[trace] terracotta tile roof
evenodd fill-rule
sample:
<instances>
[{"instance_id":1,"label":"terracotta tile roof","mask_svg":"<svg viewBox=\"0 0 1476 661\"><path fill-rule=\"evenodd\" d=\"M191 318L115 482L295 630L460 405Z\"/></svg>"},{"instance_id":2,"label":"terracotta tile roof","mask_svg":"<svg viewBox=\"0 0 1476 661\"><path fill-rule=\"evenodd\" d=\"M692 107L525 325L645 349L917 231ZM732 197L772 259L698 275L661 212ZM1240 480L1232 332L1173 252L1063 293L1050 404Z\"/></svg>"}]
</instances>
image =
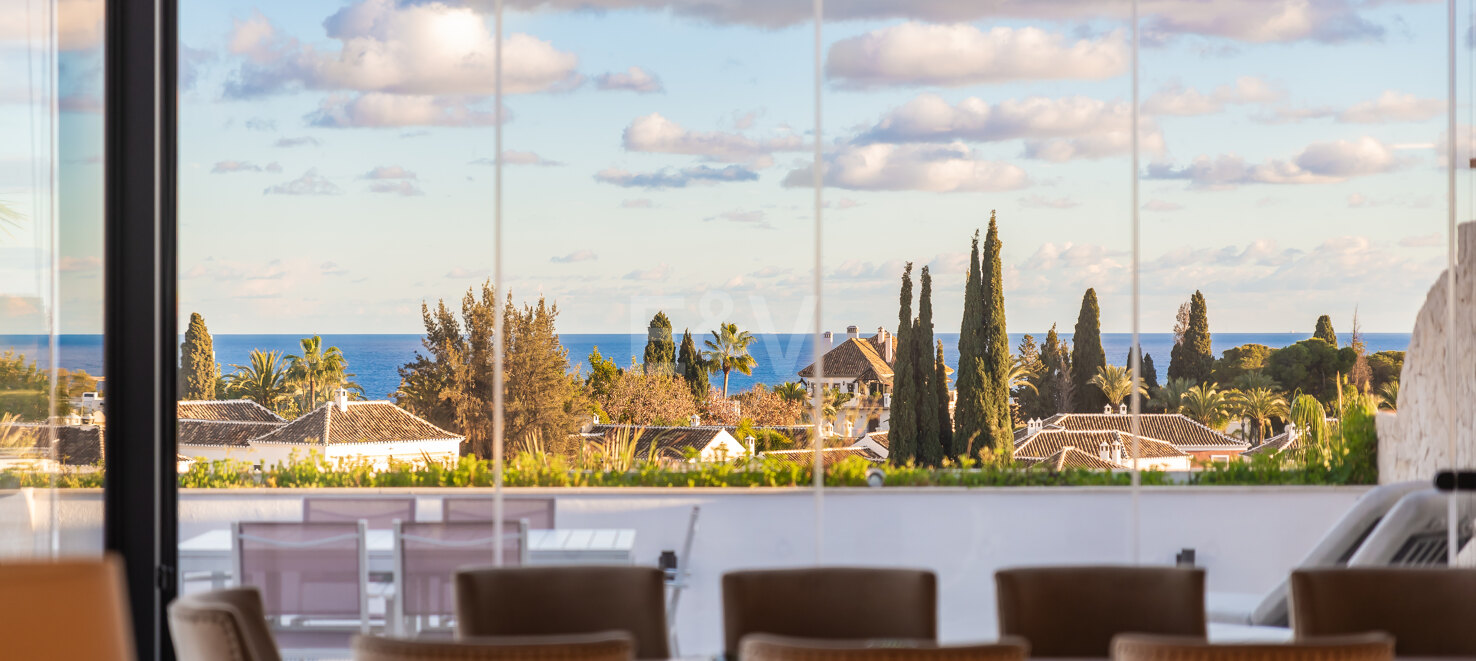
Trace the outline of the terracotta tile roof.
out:
<instances>
[{"instance_id":1,"label":"terracotta tile roof","mask_svg":"<svg viewBox=\"0 0 1476 661\"><path fill-rule=\"evenodd\" d=\"M263 422L285 423L286 420L252 400L239 399L237 400L187 400L177 402L177 419L184 420Z\"/></svg>"},{"instance_id":2,"label":"terracotta tile roof","mask_svg":"<svg viewBox=\"0 0 1476 661\"><path fill-rule=\"evenodd\" d=\"M1300 444L1291 440L1285 432L1282 433L1265 440L1259 445L1241 453L1243 455L1248 455L1271 454L1280 452L1287 449L1293 449L1300 446Z\"/></svg>"},{"instance_id":3,"label":"terracotta tile roof","mask_svg":"<svg viewBox=\"0 0 1476 661\"><path fill-rule=\"evenodd\" d=\"M769 426L754 427L757 430L766 430L776 432L784 436L793 442L806 444L810 443L811 435L814 430L813 425L773 425ZM737 431L738 427L729 425L721 427L732 435L741 443L744 439L739 437Z\"/></svg>"},{"instance_id":4,"label":"terracotta tile roof","mask_svg":"<svg viewBox=\"0 0 1476 661\"><path fill-rule=\"evenodd\" d=\"M1016 460L1042 459L1058 454L1068 446L1092 453L1095 457L1103 442L1111 446L1120 441L1124 445L1126 456L1131 456L1133 445L1133 435L1115 431L1074 431L1055 429L1046 429L1036 433L1015 447ZM1139 459L1181 457L1186 454L1171 444L1152 438L1139 436Z\"/></svg>"},{"instance_id":5,"label":"terracotta tile roof","mask_svg":"<svg viewBox=\"0 0 1476 661\"><path fill-rule=\"evenodd\" d=\"M283 444L341 444L432 440L464 440L461 436L440 428L402 409L388 401L349 401L342 412L333 402L326 403L299 418L253 440L253 442Z\"/></svg>"},{"instance_id":6,"label":"terracotta tile roof","mask_svg":"<svg viewBox=\"0 0 1476 661\"><path fill-rule=\"evenodd\" d=\"M635 442L634 456L638 459L653 457L657 459L676 460L685 460L687 449L701 451L727 429L721 426L653 426L602 424L593 426L589 433L602 440L614 440L624 430L631 434L640 433Z\"/></svg>"},{"instance_id":7,"label":"terracotta tile roof","mask_svg":"<svg viewBox=\"0 0 1476 661\"><path fill-rule=\"evenodd\" d=\"M50 457L50 447L53 430L56 437L56 459L64 465L87 466L100 464L104 456L104 436L103 427L94 425L54 425L39 423L11 423L12 441L23 448L23 453L40 458Z\"/></svg>"},{"instance_id":8,"label":"terracotta tile roof","mask_svg":"<svg viewBox=\"0 0 1476 661\"><path fill-rule=\"evenodd\" d=\"M823 466L827 469L836 463L852 457L860 457L871 462L881 462L883 458L866 448L846 447L844 448L825 448L821 450ZM763 452L760 456L766 458L771 458L794 463L804 466L813 466L814 458L814 449L797 449L795 450L783 450Z\"/></svg>"},{"instance_id":9,"label":"terracotta tile roof","mask_svg":"<svg viewBox=\"0 0 1476 661\"><path fill-rule=\"evenodd\" d=\"M893 375L893 369L881 356L870 341L854 338L850 338L826 353L822 359L826 378L843 378L883 382L890 385ZM815 370L815 364L811 363L797 373L801 377L813 377Z\"/></svg>"},{"instance_id":10,"label":"terracotta tile roof","mask_svg":"<svg viewBox=\"0 0 1476 661\"><path fill-rule=\"evenodd\" d=\"M1108 470L1131 470L1127 466L1110 461L1102 459L1094 453L1085 451L1072 446L1066 446L1059 451L1045 458L1033 461L1032 467L1038 467L1054 471L1060 471L1068 469Z\"/></svg>"},{"instance_id":11,"label":"terracotta tile roof","mask_svg":"<svg viewBox=\"0 0 1476 661\"><path fill-rule=\"evenodd\" d=\"M1171 443L1180 450L1190 451L1217 448L1248 449L1248 443L1212 429L1182 414L1141 414L1139 435ZM1074 431L1110 431L1131 432L1131 415L1111 414L1080 414L1073 413L1056 415L1043 421L1047 429L1054 427Z\"/></svg>"},{"instance_id":12,"label":"terracotta tile roof","mask_svg":"<svg viewBox=\"0 0 1476 661\"><path fill-rule=\"evenodd\" d=\"M205 446L229 446L246 447L249 440L265 435L283 426L285 422L212 421L180 419L177 424L177 444L182 445Z\"/></svg>"},{"instance_id":13,"label":"terracotta tile roof","mask_svg":"<svg viewBox=\"0 0 1476 661\"><path fill-rule=\"evenodd\" d=\"M877 431L868 433L867 436L871 438L881 446L889 449L889 438L888 431Z\"/></svg>"}]
</instances>

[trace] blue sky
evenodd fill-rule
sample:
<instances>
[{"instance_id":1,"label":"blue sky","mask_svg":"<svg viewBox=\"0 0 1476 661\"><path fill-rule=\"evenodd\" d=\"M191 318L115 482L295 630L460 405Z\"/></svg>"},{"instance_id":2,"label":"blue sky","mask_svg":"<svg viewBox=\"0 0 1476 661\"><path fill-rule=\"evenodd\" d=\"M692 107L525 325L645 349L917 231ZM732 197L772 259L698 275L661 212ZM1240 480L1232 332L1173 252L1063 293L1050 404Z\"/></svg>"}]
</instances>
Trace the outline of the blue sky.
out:
<instances>
[{"instance_id":1,"label":"blue sky","mask_svg":"<svg viewBox=\"0 0 1476 661\"><path fill-rule=\"evenodd\" d=\"M365 0L343 4L251 1L183 4L181 21L186 87L180 101L181 315L201 311L215 332L419 332L421 300L458 296L492 272L492 168L477 162L493 157L491 22L484 5ZM712 0L517 0L507 12L504 271L518 299L542 293L559 302L563 332L639 331L656 308L665 309L679 328L707 329L726 319L762 333L811 331L813 79L809 3ZM1348 326L1355 307L1368 331L1407 331L1444 259L1444 11L1439 3L1262 0L1248 3L1143 2L1145 43L1141 58L1143 328L1167 332L1178 304L1200 287L1209 299L1212 331L1308 330L1319 313ZM826 328L895 326L897 284L904 259L931 265L940 331L956 330L969 237L997 209L1005 246L1006 304L1012 332L1072 325L1085 287L1098 288L1107 332L1130 328L1130 92L1125 2L832 2L824 31L824 314ZM97 114L79 101L63 114L61 235L63 331L86 332L97 328ZM95 82L96 39L63 37L63 90L82 100ZM17 239L0 294L25 300L28 265L52 258L44 241ZM64 20L86 27L86 0L67 0ZM23 182L7 180L0 198L27 199ZM24 332L26 313L15 306L6 327ZM1465 127L1469 88L1458 98Z\"/></svg>"}]
</instances>

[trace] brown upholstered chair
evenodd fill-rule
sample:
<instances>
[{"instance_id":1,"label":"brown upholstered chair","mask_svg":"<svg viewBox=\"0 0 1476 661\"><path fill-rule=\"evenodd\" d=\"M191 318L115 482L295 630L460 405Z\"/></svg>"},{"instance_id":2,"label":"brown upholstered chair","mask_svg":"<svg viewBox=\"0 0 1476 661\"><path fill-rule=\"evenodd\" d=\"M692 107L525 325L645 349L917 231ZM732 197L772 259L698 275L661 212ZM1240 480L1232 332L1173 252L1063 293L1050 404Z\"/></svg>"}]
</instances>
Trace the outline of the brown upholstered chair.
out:
<instances>
[{"instance_id":1,"label":"brown upholstered chair","mask_svg":"<svg viewBox=\"0 0 1476 661\"><path fill-rule=\"evenodd\" d=\"M132 661L135 654L121 564L115 556L83 560L47 561L7 561L0 564L0 653L5 659L73 659L93 661Z\"/></svg>"},{"instance_id":2,"label":"brown upholstered chair","mask_svg":"<svg viewBox=\"0 0 1476 661\"><path fill-rule=\"evenodd\" d=\"M167 608L170 632L179 661L213 661L219 659L230 659L242 661L280 661L280 654L265 618L262 600L257 588L246 587L218 590L179 597Z\"/></svg>"},{"instance_id":3,"label":"brown upholstered chair","mask_svg":"<svg viewBox=\"0 0 1476 661\"><path fill-rule=\"evenodd\" d=\"M1111 566L1065 566L1006 569L995 572L1000 635L1020 636L1030 642L1032 657L1107 657L1113 636L1122 633L1146 633L1205 638L1206 630L1203 570L1169 567Z\"/></svg>"},{"instance_id":4,"label":"brown upholstered chair","mask_svg":"<svg viewBox=\"0 0 1476 661\"><path fill-rule=\"evenodd\" d=\"M663 659L669 656L663 575L658 568L623 566L557 566L549 567L514 567L466 569L456 573L455 586L457 635L462 638L493 636L530 636L592 633L614 630L628 632L635 642L635 656L644 659Z\"/></svg>"},{"instance_id":5,"label":"brown upholstered chair","mask_svg":"<svg viewBox=\"0 0 1476 661\"><path fill-rule=\"evenodd\" d=\"M741 657L746 661L1023 661L1028 657L1029 645L1021 639L1007 638L995 643L942 646L926 641L877 641L794 638L767 634L751 634L744 637L739 647Z\"/></svg>"},{"instance_id":6,"label":"brown upholstered chair","mask_svg":"<svg viewBox=\"0 0 1476 661\"><path fill-rule=\"evenodd\" d=\"M886 639L935 641L937 634L937 598L936 577L931 571L883 568L848 568L842 567L737 571L725 574L722 580L725 652L730 658L739 651L739 643L746 635L759 633L815 639Z\"/></svg>"},{"instance_id":7,"label":"brown upholstered chair","mask_svg":"<svg viewBox=\"0 0 1476 661\"><path fill-rule=\"evenodd\" d=\"M1292 626L1297 637L1340 635L1369 631L1382 631L1393 635L1396 641L1396 653L1401 656L1476 656L1476 574L1474 569L1428 568L1338 568L1296 570L1291 575Z\"/></svg>"},{"instance_id":8,"label":"brown upholstered chair","mask_svg":"<svg viewBox=\"0 0 1476 661\"><path fill-rule=\"evenodd\" d=\"M354 661L629 661L633 658L634 642L625 632L612 631L592 634L471 639L454 641L414 640L358 635L352 641Z\"/></svg>"},{"instance_id":9,"label":"brown upholstered chair","mask_svg":"<svg viewBox=\"0 0 1476 661\"><path fill-rule=\"evenodd\" d=\"M1115 637L1112 644L1112 660L1117 661L1391 661L1394 657L1394 639L1386 634L1375 632L1349 636L1305 639L1290 643L1249 643L1213 644L1200 639L1142 634L1125 634Z\"/></svg>"}]
</instances>

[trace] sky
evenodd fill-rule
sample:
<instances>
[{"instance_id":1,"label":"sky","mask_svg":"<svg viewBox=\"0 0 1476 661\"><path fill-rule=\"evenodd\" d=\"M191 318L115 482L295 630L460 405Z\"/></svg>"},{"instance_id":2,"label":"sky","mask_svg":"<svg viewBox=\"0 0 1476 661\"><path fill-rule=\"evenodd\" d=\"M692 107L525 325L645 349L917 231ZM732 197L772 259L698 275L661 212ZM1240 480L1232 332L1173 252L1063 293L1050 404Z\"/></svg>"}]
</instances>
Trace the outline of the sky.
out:
<instances>
[{"instance_id":1,"label":"sky","mask_svg":"<svg viewBox=\"0 0 1476 661\"><path fill-rule=\"evenodd\" d=\"M180 313L201 312L214 333L418 333L421 302L458 298L494 273L494 31L490 2L224 0L181 4L180 182ZM503 281L520 302L543 295L559 304L561 332L640 332L657 309L698 333L729 320L757 333L814 331L814 28L810 3L784 0L508 0L504 31ZM1239 3L1143 1L1139 146L1142 329L1167 333L1179 305L1197 288L1206 294L1213 332L1309 331L1320 313L1346 329L1356 311L1366 332L1407 332L1446 256L1444 4L1333 0L1261 0ZM970 239L995 213L1000 229L1009 330L1023 333L1073 325L1086 287L1097 288L1106 333L1132 328L1132 64L1127 2L992 0L873 0L828 3L821 41L822 329L896 327L899 279L906 261L931 270L938 331L957 332ZM15 137L0 155L0 200L34 213L0 241L0 333L42 332L53 304L64 332L96 332L100 325L100 1L63 0L59 6L57 242L50 243L49 189L33 185L35 88L0 85L0 120ZM7 81L28 70L20 0L2 0L8 23L0 24ZM1458 142L1470 140L1469 47L1461 50ZM1458 216L1469 216L1470 174L1461 174ZM54 262L59 279L54 298L46 272Z\"/></svg>"}]
</instances>

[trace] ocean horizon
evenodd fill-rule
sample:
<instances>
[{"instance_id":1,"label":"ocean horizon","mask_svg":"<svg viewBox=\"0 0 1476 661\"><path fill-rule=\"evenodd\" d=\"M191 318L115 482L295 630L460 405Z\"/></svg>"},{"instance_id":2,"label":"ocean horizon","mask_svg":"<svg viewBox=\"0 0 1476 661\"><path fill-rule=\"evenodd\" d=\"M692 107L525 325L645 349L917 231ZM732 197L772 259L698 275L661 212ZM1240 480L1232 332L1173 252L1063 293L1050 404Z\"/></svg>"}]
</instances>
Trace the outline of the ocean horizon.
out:
<instances>
[{"instance_id":1,"label":"ocean horizon","mask_svg":"<svg viewBox=\"0 0 1476 661\"><path fill-rule=\"evenodd\" d=\"M349 370L371 400L388 398L399 386L398 368L414 359L421 346L422 334L323 334L324 346L338 346L344 353ZM745 390L758 382L770 386L797 379L797 372L812 362L813 334L757 334L749 352L759 361L751 376L735 372L730 375L729 393ZM561 340L569 356L570 370L587 371L586 359L594 348L624 367L644 354L645 334L561 334ZM233 371L231 365L246 364L252 349L293 353L299 350L299 340L307 335L289 334L219 334L213 336L216 357L224 374ZM84 370L95 376L105 376L102 372L102 336L97 334L58 335L58 366L71 370ZM1245 344L1263 344L1277 349L1311 337L1306 333L1212 333L1212 349L1217 357L1226 349ZM12 350L45 366L50 344L46 335L0 335L0 352ZM1145 333L1139 338L1146 355L1152 356L1161 381L1164 377L1173 343L1173 333ZM1102 333L1102 344L1109 364L1125 365L1131 341L1131 333ZM1407 349L1410 333L1368 333L1363 336L1370 352ZM944 343L945 361L956 369L958 333L939 333L936 337ZM1010 333L1012 351L1026 333ZM712 375L713 386L721 388L721 372ZM845 333L836 333L834 343L844 342ZM1044 340L1045 332L1033 333L1038 343ZM1070 333L1061 337L1069 342Z\"/></svg>"}]
</instances>

